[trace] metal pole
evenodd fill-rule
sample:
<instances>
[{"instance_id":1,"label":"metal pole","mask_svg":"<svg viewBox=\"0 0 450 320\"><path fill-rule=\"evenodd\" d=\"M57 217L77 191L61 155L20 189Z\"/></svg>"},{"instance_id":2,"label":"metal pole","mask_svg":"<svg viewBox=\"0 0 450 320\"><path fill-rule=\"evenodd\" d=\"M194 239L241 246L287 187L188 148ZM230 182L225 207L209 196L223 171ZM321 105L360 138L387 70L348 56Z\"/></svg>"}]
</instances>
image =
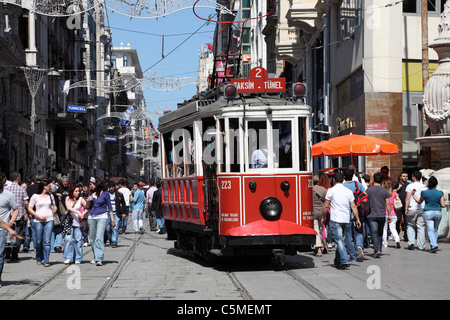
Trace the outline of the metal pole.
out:
<instances>
[{"instance_id":1,"label":"metal pole","mask_svg":"<svg viewBox=\"0 0 450 320\"><path fill-rule=\"evenodd\" d=\"M425 88L425 86L428 80L429 76L428 53L428 9L427 4L428 0L421 0L421 9L422 31L422 78L423 88Z\"/></svg>"},{"instance_id":2,"label":"metal pole","mask_svg":"<svg viewBox=\"0 0 450 320\"><path fill-rule=\"evenodd\" d=\"M429 77L428 50L428 0L421 0L421 14L422 36L422 76L423 92ZM424 168L430 168L431 164L431 148L425 147L423 149L423 157L422 164ZM423 115L422 105L419 105L419 113ZM420 137L424 135L423 128L420 133ZM419 121L423 124L423 116Z\"/></svg>"}]
</instances>

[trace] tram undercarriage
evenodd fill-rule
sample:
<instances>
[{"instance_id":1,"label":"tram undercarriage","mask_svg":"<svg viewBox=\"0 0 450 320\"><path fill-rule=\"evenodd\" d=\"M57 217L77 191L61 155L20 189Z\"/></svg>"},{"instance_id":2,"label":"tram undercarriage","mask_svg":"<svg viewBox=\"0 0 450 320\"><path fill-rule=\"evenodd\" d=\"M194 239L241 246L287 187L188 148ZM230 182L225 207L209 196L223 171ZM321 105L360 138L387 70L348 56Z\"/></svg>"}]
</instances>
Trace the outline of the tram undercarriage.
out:
<instances>
[{"instance_id":1,"label":"tram undercarriage","mask_svg":"<svg viewBox=\"0 0 450 320\"><path fill-rule=\"evenodd\" d=\"M299 252L311 252L311 247L315 241L315 235L273 235L249 237L247 236L240 237L228 236L221 236L210 230L203 229L203 226L193 227L182 222L174 221L166 221L168 240L175 240L175 248L193 252L194 254L207 260L212 260L217 257L236 256L263 256L272 257L277 265L282 260L284 264L284 255L295 255Z\"/></svg>"}]
</instances>

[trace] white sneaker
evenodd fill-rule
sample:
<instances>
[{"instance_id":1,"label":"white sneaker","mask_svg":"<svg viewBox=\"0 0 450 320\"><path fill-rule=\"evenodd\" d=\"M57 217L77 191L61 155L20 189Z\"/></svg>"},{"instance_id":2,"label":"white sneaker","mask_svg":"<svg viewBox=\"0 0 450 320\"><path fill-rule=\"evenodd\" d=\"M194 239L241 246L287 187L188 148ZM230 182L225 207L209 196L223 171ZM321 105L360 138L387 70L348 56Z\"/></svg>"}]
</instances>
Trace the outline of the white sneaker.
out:
<instances>
[{"instance_id":1,"label":"white sneaker","mask_svg":"<svg viewBox=\"0 0 450 320\"><path fill-rule=\"evenodd\" d=\"M88 247L89 246L89 242L88 244L87 242L83 244L83 247Z\"/></svg>"},{"instance_id":2,"label":"white sneaker","mask_svg":"<svg viewBox=\"0 0 450 320\"><path fill-rule=\"evenodd\" d=\"M91 264L96 264L96 261L95 260L91 260L90 263Z\"/></svg>"},{"instance_id":3,"label":"white sneaker","mask_svg":"<svg viewBox=\"0 0 450 320\"><path fill-rule=\"evenodd\" d=\"M102 262L98 261L97 263L96 261L96 266L102 266Z\"/></svg>"},{"instance_id":4,"label":"white sneaker","mask_svg":"<svg viewBox=\"0 0 450 320\"><path fill-rule=\"evenodd\" d=\"M76 261L75 264L80 264L81 262Z\"/></svg>"},{"instance_id":5,"label":"white sneaker","mask_svg":"<svg viewBox=\"0 0 450 320\"><path fill-rule=\"evenodd\" d=\"M68 259L64 261L64 264L68 264L72 263L72 260Z\"/></svg>"}]
</instances>

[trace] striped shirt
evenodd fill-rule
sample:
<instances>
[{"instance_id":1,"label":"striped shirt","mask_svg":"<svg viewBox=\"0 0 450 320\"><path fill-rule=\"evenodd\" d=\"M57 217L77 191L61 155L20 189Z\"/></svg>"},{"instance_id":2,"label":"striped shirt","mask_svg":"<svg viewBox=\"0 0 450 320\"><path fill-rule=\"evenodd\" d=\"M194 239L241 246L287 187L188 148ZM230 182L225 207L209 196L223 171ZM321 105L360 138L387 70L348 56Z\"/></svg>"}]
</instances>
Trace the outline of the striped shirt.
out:
<instances>
[{"instance_id":1,"label":"striped shirt","mask_svg":"<svg viewBox=\"0 0 450 320\"><path fill-rule=\"evenodd\" d=\"M26 189L25 189L18 184L14 182L12 184L7 187L5 187L5 189L11 192L15 197L17 203L19 207L19 213L17 218L16 221L21 220L25 213L25 209L24 202L29 200L28 193L27 195Z\"/></svg>"}]
</instances>

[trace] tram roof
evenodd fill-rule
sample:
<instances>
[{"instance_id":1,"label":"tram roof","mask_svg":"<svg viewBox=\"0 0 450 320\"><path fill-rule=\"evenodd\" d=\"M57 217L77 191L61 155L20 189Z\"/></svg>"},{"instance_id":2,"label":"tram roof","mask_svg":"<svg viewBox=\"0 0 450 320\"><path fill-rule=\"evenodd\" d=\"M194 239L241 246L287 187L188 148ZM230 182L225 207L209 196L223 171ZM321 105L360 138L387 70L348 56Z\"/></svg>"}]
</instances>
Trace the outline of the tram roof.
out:
<instances>
[{"instance_id":1,"label":"tram roof","mask_svg":"<svg viewBox=\"0 0 450 320\"><path fill-rule=\"evenodd\" d=\"M177 109L164 115L159 118L159 127L171 126L171 124L182 122L189 119L198 119L213 116L221 115L226 109L239 108L245 105L246 107L259 107L263 108L281 106L290 106L290 108L294 108L309 109L310 107L306 105L299 104L291 99L284 99L277 96L253 96L249 97L246 97L234 99L229 104L226 98L221 97L217 100L211 99L198 100L190 101Z\"/></svg>"}]
</instances>

